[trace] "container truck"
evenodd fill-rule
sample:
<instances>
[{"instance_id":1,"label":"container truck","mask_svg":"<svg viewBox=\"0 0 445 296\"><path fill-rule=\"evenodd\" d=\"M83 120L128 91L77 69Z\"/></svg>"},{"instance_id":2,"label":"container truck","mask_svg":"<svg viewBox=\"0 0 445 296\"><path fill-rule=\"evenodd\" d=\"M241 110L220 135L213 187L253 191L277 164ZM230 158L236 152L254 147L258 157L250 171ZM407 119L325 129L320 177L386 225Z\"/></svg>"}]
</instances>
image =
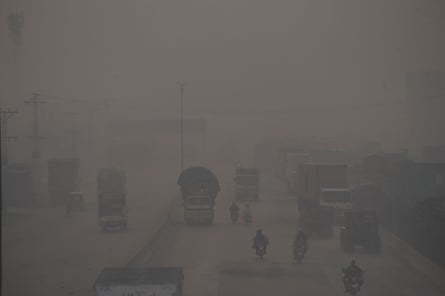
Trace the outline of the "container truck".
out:
<instances>
[{"instance_id":1,"label":"container truck","mask_svg":"<svg viewBox=\"0 0 445 296\"><path fill-rule=\"evenodd\" d=\"M236 184L236 193L235 193L237 201L251 201L259 199L259 168L245 168L237 167L236 170L236 175L234 180Z\"/></svg>"},{"instance_id":2,"label":"container truck","mask_svg":"<svg viewBox=\"0 0 445 296\"><path fill-rule=\"evenodd\" d=\"M93 295L98 296L150 296L154 295L159 296L183 296L183 269L179 267L158 267L156 268L104 268L97 278L93 287Z\"/></svg>"},{"instance_id":3,"label":"container truck","mask_svg":"<svg viewBox=\"0 0 445 296\"><path fill-rule=\"evenodd\" d=\"M204 167L191 167L184 170L179 177L178 182L177 182L181 189L184 208L184 218L187 224L213 224L215 199L220 189L218 180L211 170Z\"/></svg>"},{"instance_id":4,"label":"container truck","mask_svg":"<svg viewBox=\"0 0 445 296\"><path fill-rule=\"evenodd\" d=\"M301 225L305 225L307 232L316 232L324 236L332 236L335 222L335 209L330 205L320 204L321 199L323 194L331 196L333 192L337 194L341 188L341 193L347 192L348 183L347 168L347 164L300 164L298 167L298 184L300 192L297 197Z\"/></svg>"},{"instance_id":5,"label":"container truck","mask_svg":"<svg viewBox=\"0 0 445 296\"><path fill-rule=\"evenodd\" d=\"M98 208L98 222L104 232L111 227L119 227L124 230L127 228L127 219L126 196L126 177L124 172L122 169L114 168L104 168L99 170L97 180Z\"/></svg>"},{"instance_id":6,"label":"container truck","mask_svg":"<svg viewBox=\"0 0 445 296\"><path fill-rule=\"evenodd\" d=\"M48 160L48 188L49 200L51 204L56 205L65 205L68 199L71 192L79 191L80 180L79 169L79 158L53 158Z\"/></svg>"}]
</instances>

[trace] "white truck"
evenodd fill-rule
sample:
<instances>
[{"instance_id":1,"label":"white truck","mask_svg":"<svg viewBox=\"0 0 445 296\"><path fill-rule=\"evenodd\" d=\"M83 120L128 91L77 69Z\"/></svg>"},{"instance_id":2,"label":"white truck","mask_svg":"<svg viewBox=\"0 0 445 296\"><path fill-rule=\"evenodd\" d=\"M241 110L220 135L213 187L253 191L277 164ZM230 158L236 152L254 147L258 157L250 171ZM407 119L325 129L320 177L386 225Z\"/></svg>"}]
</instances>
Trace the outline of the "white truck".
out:
<instances>
[{"instance_id":1,"label":"white truck","mask_svg":"<svg viewBox=\"0 0 445 296\"><path fill-rule=\"evenodd\" d=\"M93 295L98 296L179 296L183 296L183 270L179 267L162 267L158 268L104 268L97 278L93 288Z\"/></svg>"}]
</instances>

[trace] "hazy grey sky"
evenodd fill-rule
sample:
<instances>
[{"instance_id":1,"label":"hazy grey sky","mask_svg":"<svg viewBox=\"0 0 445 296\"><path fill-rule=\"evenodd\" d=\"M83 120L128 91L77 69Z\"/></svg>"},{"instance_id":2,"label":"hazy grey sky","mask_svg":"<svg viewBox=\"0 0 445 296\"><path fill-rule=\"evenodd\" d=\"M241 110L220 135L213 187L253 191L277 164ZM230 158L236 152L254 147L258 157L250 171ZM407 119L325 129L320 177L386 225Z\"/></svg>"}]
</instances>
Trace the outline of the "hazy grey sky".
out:
<instances>
[{"instance_id":1,"label":"hazy grey sky","mask_svg":"<svg viewBox=\"0 0 445 296\"><path fill-rule=\"evenodd\" d=\"M188 115L192 109L224 108L228 110L254 108L265 108L286 111L285 115L275 112L273 116L250 113L249 115L266 121L285 119L281 125L314 126L328 134L330 127L343 134L364 133L373 137L384 134L386 138L408 137L400 130L405 124L404 106L390 103L367 108L368 104L403 100L405 96L404 73L416 71L445 71L445 2L441 0L277 0L273 1L259 0L93 0L2 0L1 5L2 17L11 11L22 10L26 16L18 65L21 72L16 76L16 68L5 22L1 28L3 76L2 99L14 103L33 92L91 100L110 98L123 101L136 101L150 107L178 109L179 82L185 82ZM15 86L14 77L23 77L21 86Z\"/></svg>"}]
</instances>

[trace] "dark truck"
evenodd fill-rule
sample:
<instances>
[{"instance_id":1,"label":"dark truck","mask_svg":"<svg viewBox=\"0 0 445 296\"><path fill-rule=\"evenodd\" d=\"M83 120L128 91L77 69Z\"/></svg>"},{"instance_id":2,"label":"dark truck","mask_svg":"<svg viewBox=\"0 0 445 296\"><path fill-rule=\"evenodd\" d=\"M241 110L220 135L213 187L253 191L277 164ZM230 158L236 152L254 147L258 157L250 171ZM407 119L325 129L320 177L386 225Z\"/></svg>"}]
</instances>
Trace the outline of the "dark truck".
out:
<instances>
[{"instance_id":1,"label":"dark truck","mask_svg":"<svg viewBox=\"0 0 445 296\"><path fill-rule=\"evenodd\" d=\"M242 168L238 167L236 170L236 175L234 179L236 186L236 201L251 201L259 199L259 172L258 168Z\"/></svg>"},{"instance_id":2,"label":"dark truck","mask_svg":"<svg viewBox=\"0 0 445 296\"><path fill-rule=\"evenodd\" d=\"M51 204L60 206L61 205L66 205L69 198L71 192L79 191L80 180L79 169L79 159L75 158L53 158L48 160L48 188L49 200Z\"/></svg>"},{"instance_id":3,"label":"dark truck","mask_svg":"<svg viewBox=\"0 0 445 296\"><path fill-rule=\"evenodd\" d=\"M353 251L355 246L363 246L371 252L378 253L381 249L381 244L378 227L378 221L376 213L372 211L348 211L344 213L344 222L341 228L340 237L340 245L342 250L348 252Z\"/></svg>"},{"instance_id":4,"label":"dark truck","mask_svg":"<svg viewBox=\"0 0 445 296\"><path fill-rule=\"evenodd\" d=\"M104 232L110 227L119 227L125 230L127 226L126 190L126 178L123 170L116 168L104 168L99 170L97 180L98 208L98 216L99 224L102 228Z\"/></svg>"},{"instance_id":5,"label":"dark truck","mask_svg":"<svg viewBox=\"0 0 445 296\"><path fill-rule=\"evenodd\" d=\"M184 218L187 224L212 224L214 216L214 204L216 196L220 189L218 180L212 171L204 167L191 167L184 170L179 177L178 182L177 182L181 189L183 201L184 201Z\"/></svg>"},{"instance_id":6,"label":"dark truck","mask_svg":"<svg viewBox=\"0 0 445 296\"><path fill-rule=\"evenodd\" d=\"M157 268L104 268L97 278L93 287L93 295L98 296L135 296L139 295L144 296L183 296L183 269L179 267L159 267Z\"/></svg>"}]
</instances>

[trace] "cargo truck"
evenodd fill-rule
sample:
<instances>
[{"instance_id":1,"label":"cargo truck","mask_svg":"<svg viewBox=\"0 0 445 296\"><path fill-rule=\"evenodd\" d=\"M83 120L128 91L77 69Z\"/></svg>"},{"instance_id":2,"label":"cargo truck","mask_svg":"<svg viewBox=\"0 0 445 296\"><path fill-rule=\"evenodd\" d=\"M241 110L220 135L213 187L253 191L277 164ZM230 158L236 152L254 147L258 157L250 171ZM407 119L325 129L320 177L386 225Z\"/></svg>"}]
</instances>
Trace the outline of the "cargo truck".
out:
<instances>
[{"instance_id":1,"label":"cargo truck","mask_svg":"<svg viewBox=\"0 0 445 296\"><path fill-rule=\"evenodd\" d=\"M183 281L184 277L182 268L178 267L159 267L157 268L104 268L97 278L93 287L93 295L98 296L135 296L139 295L144 296L183 296Z\"/></svg>"},{"instance_id":2,"label":"cargo truck","mask_svg":"<svg viewBox=\"0 0 445 296\"><path fill-rule=\"evenodd\" d=\"M220 189L218 180L211 170L204 167L192 167L184 170L179 177L178 182L177 182L181 189L184 208L184 218L187 224L213 224L215 199Z\"/></svg>"},{"instance_id":3,"label":"cargo truck","mask_svg":"<svg viewBox=\"0 0 445 296\"><path fill-rule=\"evenodd\" d=\"M347 177L347 165L343 164L312 164L300 164L298 167L298 182L299 192L297 196L298 207L300 215L300 223L306 227L306 231L319 233L324 236L332 236L335 222L335 210L333 206L320 203L323 192L327 196L328 194L341 189L346 190L348 182Z\"/></svg>"},{"instance_id":4,"label":"cargo truck","mask_svg":"<svg viewBox=\"0 0 445 296\"><path fill-rule=\"evenodd\" d=\"M56 205L64 205L67 203L70 193L73 192L79 191L80 182L79 167L79 159L75 158L53 158L48 160L48 188L49 200L51 204Z\"/></svg>"},{"instance_id":5,"label":"cargo truck","mask_svg":"<svg viewBox=\"0 0 445 296\"><path fill-rule=\"evenodd\" d=\"M236 175L234 180L236 184L236 193L235 193L237 201L253 201L259 199L259 172L258 168L245 168L238 167L236 170Z\"/></svg>"},{"instance_id":6,"label":"cargo truck","mask_svg":"<svg viewBox=\"0 0 445 296\"><path fill-rule=\"evenodd\" d=\"M127 219L126 196L126 178L122 169L114 168L104 168L99 170L97 180L98 208L98 221L103 231L105 231L112 227L118 227L124 230L127 229Z\"/></svg>"}]
</instances>

